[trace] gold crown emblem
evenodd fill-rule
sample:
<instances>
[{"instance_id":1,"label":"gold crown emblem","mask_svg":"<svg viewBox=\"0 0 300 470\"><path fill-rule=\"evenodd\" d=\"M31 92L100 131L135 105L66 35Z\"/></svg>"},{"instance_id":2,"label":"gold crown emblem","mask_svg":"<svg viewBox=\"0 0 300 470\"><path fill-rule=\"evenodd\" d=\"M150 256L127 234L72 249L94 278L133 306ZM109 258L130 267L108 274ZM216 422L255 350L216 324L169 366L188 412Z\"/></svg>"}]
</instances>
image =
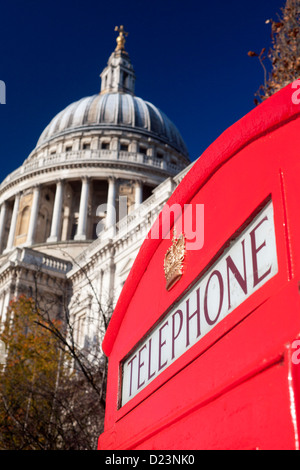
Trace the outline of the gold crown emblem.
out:
<instances>
[{"instance_id":1,"label":"gold crown emblem","mask_svg":"<svg viewBox=\"0 0 300 470\"><path fill-rule=\"evenodd\" d=\"M166 281L166 289L169 290L173 287L175 283L179 281L183 273L183 263L185 255L185 237L183 233L177 238L176 234L176 230L174 227L173 235L172 244L166 253L164 261L164 270Z\"/></svg>"}]
</instances>

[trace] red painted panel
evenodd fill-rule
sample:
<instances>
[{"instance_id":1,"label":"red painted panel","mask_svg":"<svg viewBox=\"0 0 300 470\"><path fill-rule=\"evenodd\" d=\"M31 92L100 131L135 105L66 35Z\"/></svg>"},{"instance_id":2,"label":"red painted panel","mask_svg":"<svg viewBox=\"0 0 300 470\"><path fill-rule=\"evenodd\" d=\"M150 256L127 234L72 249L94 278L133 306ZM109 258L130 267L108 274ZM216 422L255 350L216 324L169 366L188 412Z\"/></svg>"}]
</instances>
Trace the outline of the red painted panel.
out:
<instances>
[{"instance_id":1,"label":"red painted panel","mask_svg":"<svg viewBox=\"0 0 300 470\"><path fill-rule=\"evenodd\" d=\"M142 441L135 446L136 450L147 449L188 449L237 450L289 449L294 448L294 429L290 417L286 412L289 407L289 396L285 372L283 366L278 364L244 381L238 386L234 386L222 395L213 399L189 414L163 428L146 440ZM285 439L282 438L281 429L284 429Z\"/></svg>"},{"instance_id":2,"label":"red painted panel","mask_svg":"<svg viewBox=\"0 0 300 470\"><path fill-rule=\"evenodd\" d=\"M187 250L182 278L170 291L166 291L163 267L164 257L171 243L171 239L145 240L121 295L102 347L109 357L109 366L105 431L99 439L99 448L110 449L298 448L299 383L300 376L297 364L293 363L292 342L300 334L299 276L300 272L300 210L300 161L298 153L300 146L300 122L298 116L299 109L291 102L292 88L288 86L229 129L204 153L181 183L168 204L204 204L204 247L199 250ZM273 201L278 273L242 303L127 403L120 407L121 367L123 360L164 316L170 308L225 250L228 243L245 227L268 199ZM161 225L168 212L165 208L157 223Z\"/></svg>"}]
</instances>

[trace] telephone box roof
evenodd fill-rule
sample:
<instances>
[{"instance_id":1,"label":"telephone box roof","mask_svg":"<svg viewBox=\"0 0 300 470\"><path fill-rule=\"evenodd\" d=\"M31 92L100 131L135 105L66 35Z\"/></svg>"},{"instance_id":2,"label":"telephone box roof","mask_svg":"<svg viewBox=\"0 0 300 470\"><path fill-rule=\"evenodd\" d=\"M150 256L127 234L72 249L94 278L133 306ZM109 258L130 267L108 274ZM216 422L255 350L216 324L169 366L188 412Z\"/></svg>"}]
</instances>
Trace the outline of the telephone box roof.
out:
<instances>
[{"instance_id":1,"label":"telephone box roof","mask_svg":"<svg viewBox=\"0 0 300 470\"><path fill-rule=\"evenodd\" d=\"M176 189L159 215L154 225L161 228L165 217L169 216L168 206L178 204L182 207L187 204L199 190L218 170L224 164L251 143L281 127L300 116L300 105L292 96L296 94L294 85L291 83L255 108L220 135L218 139L210 145L197 161ZM120 327L127 309L148 264L163 238L155 239L147 237L143 243L122 291L110 322L102 346L104 353L109 356L113 348Z\"/></svg>"}]
</instances>

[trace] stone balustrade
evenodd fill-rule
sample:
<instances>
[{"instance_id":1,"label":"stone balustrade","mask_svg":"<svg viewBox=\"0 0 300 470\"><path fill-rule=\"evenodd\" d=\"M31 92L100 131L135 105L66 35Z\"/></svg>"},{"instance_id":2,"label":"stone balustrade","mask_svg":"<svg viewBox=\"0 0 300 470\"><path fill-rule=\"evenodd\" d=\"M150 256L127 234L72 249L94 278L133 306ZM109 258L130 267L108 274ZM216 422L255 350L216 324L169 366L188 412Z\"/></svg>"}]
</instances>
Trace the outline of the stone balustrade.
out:
<instances>
[{"instance_id":1,"label":"stone balustrade","mask_svg":"<svg viewBox=\"0 0 300 470\"><path fill-rule=\"evenodd\" d=\"M53 256L49 255L33 250L29 248L25 248L21 249L17 247L13 250L8 259L11 262L16 265L21 264L19 263L34 266L38 269L44 269L54 271L57 273L65 274L70 271L72 265L70 262L62 260Z\"/></svg>"},{"instance_id":2,"label":"stone balustrade","mask_svg":"<svg viewBox=\"0 0 300 470\"><path fill-rule=\"evenodd\" d=\"M50 168L53 166L64 166L62 165L82 162L87 163L101 161L119 161L150 166L161 169L174 175L183 169L185 165L179 162L175 164L176 163L169 162L167 157L163 159L150 156L140 153L126 151L108 150L104 149L98 150L89 149L87 150L81 150L57 153L44 156L40 155L33 159L26 162L19 168L6 177L0 186L0 191L8 184L19 177L44 168Z\"/></svg>"}]
</instances>

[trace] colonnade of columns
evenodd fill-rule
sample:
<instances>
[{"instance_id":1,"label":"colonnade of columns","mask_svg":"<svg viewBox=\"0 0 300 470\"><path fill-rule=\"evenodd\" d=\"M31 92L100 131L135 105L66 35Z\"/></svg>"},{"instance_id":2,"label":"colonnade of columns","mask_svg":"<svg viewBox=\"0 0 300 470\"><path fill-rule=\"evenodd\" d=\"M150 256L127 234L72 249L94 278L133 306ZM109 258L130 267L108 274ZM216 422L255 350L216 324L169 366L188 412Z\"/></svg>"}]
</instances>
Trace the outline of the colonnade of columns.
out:
<instances>
[{"instance_id":1,"label":"colonnade of columns","mask_svg":"<svg viewBox=\"0 0 300 470\"><path fill-rule=\"evenodd\" d=\"M5 230L5 226L7 219L8 209L8 205L6 201L3 202L0 209L0 253L9 251L13 248L15 237L21 197L23 193L19 192L15 196L6 247L4 246ZM57 179L50 234L46 242L56 242L60 241L61 234L62 212L65 182ZM74 239L79 241L87 239L88 217L88 204L90 193L90 187L91 179L87 177L82 177L82 182L79 208L79 212L77 232ZM29 222L25 246L32 246L34 243L39 211L39 206L41 191L41 185L34 186L31 208ZM116 207L117 181L113 176L108 179L108 189L105 224L107 229L116 222ZM143 201L143 185L141 181L137 181L135 185L135 207L138 207Z\"/></svg>"}]
</instances>

